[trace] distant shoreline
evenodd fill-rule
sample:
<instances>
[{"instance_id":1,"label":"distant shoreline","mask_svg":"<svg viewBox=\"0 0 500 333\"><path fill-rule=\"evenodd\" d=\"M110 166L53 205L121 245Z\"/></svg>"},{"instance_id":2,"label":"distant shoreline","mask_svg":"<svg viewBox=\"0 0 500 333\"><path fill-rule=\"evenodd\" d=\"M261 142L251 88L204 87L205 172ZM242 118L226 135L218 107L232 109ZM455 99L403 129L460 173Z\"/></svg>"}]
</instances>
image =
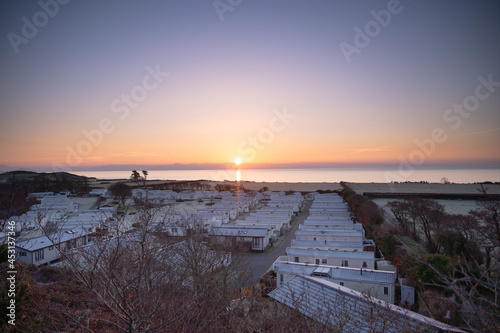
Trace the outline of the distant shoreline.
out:
<instances>
[{"instance_id":1,"label":"distant shoreline","mask_svg":"<svg viewBox=\"0 0 500 333\"><path fill-rule=\"evenodd\" d=\"M490 181L495 182L500 182L500 169L488 170L417 170L400 175L397 170L373 169L267 169L242 169L235 170L165 170L161 171L149 170L148 179L169 180L192 180L231 181L238 179L254 182L330 183L340 183L341 181L367 183L375 182L380 183L388 183L392 181L407 182L405 181L418 182L422 181L431 182L441 182L444 178L454 183L469 183ZM116 179L127 179L132 171L109 171L107 172L74 172L78 174L90 177ZM145 169L136 169L140 172Z\"/></svg>"},{"instance_id":2,"label":"distant shoreline","mask_svg":"<svg viewBox=\"0 0 500 333\"><path fill-rule=\"evenodd\" d=\"M405 196L416 194L432 196L436 194L441 194L445 196L454 196L458 195L472 197L470 198L481 197L482 191L486 189L488 195L500 195L500 182L452 182L448 184L437 182L423 182L413 181L394 183L357 181L359 182L343 182L359 194L363 194L374 197L389 197L386 195ZM250 190L261 190L266 188L272 191L285 191L313 192L318 190L325 191L338 191L343 189L342 182L332 181L243 181L237 182L233 180L222 181L203 179L195 179L189 180L172 178L174 179L148 179L147 183L152 186L156 185L180 182L198 182L209 185L213 188L218 184L227 184L232 185L239 184L244 188ZM126 182L132 185L138 185L129 181L128 177L113 178L84 176L67 173L41 173L25 171L17 171L0 174L0 183L4 183L9 182L9 178L15 173L17 179L37 177L43 175L51 177L68 177L76 179L87 178L92 188L107 188L110 184L118 182Z\"/></svg>"},{"instance_id":3,"label":"distant shoreline","mask_svg":"<svg viewBox=\"0 0 500 333\"><path fill-rule=\"evenodd\" d=\"M369 197L398 197L415 195L433 197L439 197L439 196L452 198L460 197L473 199L481 197L481 185L486 189L488 194L500 196L500 183L452 183L448 184L438 183L423 183L419 182L397 183L363 183L345 182L346 185L359 194L363 194ZM265 188L271 191L291 191L304 192L327 191L339 191L344 188L340 182L283 182L225 181L197 180L192 180L192 182L199 182L205 184L211 185L212 188L219 184L228 185L238 185L248 190L261 190ZM95 182L104 182L106 186L111 183L130 180L126 179L96 179ZM148 180L149 185L161 184L169 182L164 180ZM97 184L91 184L92 187Z\"/></svg>"},{"instance_id":4,"label":"distant shoreline","mask_svg":"<svg viewBox=\"0 0 500 333\"><path fill-rule=\"evenodd\" d=\"M378 198L383 197L387 198L394 197L411 196L413 195L423 197L441 198L443 199L447 198L451 199L460 197L466 200L474 200L485 196L483 192L485 189L487 194L496 196L500 196L500 183L451 183L447 184L439 183L363 183L352 183L350 182L345 184L350 187L354 192L373 198Z\"/></svg>"},{"instance_id":5,"label":"distant shoreline","mask_svg":"<svg viewBox=\"0 0 500 333\"><path fill-rule=\"evenodd\" d=\"M223 181L201 180L191 180L191 182L198 182L210 185L212 188L219 184L226 185L235 185L239 184L242 188L249 190L256 191L266 188L271 191L284 192L288 191L309 192L313 192L318 190L327 191L338 191L343 188L341 184L333 182L331 183L324 182L320 183L316 182L265 182L243 181L238 182L234 181ZM111 183L129 181L128 179L111 179L99 178L89 185L93 187L98 185L94 183L105 183L103 187L107 187ZM170 181L172 182L176 182L176 180L147 180L148 185L157 185L166 183ZM184 182L184 180L180 180L179 182Z\"/></svg>"}]
</instances>

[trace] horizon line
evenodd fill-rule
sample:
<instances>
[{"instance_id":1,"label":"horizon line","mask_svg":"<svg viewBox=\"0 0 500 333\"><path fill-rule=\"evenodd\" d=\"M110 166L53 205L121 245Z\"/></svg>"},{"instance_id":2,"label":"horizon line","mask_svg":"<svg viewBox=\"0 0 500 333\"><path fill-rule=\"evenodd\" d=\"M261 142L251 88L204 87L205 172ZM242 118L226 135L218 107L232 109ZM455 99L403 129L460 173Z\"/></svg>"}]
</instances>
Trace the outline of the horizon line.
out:
<instances>
[{"instance_id":1,"label":"horizon line","mask_svg":"<svg viewBox=\"0 0 500 333\"><path fill-rule=\"evenodd\" d=\"M220 170L229 169L233 170L240 169L306 169L333 168L372 168L376 169L383 168L399 168L405 164L401 162L305 162L283 163L244 163L237 165L233 162L225 163L181 163L159 164L112 164L89 166L80 166L63 170L55 170L49 167L13 167L6 165L0 165L0 172L17 171L38 171L49 172L62 171L66 172L91 171L120 171L143 170L153 171L164 170ZM454 169L458 170L465 169L500 169L500 161L470 161L448 162L435 162L423 164L418 166L412 165L414 169Z\"/></svg>"}]
</instances>

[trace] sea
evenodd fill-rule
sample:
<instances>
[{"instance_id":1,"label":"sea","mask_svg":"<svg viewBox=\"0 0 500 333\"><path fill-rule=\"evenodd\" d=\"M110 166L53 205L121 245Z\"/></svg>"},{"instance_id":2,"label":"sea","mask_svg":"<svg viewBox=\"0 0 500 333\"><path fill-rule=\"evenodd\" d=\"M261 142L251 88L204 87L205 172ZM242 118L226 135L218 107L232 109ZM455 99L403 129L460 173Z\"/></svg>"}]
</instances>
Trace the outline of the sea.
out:
<instances>
[{"instance_id":1,"label":"sea","mask_svg":"<svg viewBox=\"0 0 500 333\"><path fill-rule=\"evenodd\" d=\"M148 180L205 180L222 181L226 180L233 181L276 182L319 183L337 183L341 181L368 183L375 182L388 183L394 181L403 182L407 181L437 183L448 181L454 183L500 182L500 169L410 169L356 168L327 168L279 169L248 169L241 167L216 170L148 170ZM94 177L100 179L127 179L131 176L131 171L73 171L72 173L89 177Z\"/></svg>"}]
</instances>

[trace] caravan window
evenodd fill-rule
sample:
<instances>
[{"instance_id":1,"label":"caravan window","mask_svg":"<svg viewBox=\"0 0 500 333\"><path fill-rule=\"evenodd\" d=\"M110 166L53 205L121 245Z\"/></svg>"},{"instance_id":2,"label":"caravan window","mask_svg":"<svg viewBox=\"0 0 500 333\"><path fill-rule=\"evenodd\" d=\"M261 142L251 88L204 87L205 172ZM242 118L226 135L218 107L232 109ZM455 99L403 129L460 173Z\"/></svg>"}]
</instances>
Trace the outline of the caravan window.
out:
<instances>
[{"instance_id":1,"label":"caravan window","mask_svg":"<svg viewBox=\"0 0 500 333\"><path fill-rule=\"evenodd\" d=\"M329 275L327 273L317 272L313 272L311 276L316 277L320 277L329 278Z\"/></svg>"},{"instance_id":2,"label":"caravan window","mask_svg":"<svg viewBox=\"0 0 500 333\"><path fill-rule=\"evenodd\" d=\"M35 251L35 261L40 261L38 260L44 259L44 249L40 249L40 250Z\"/></svg>"}]
</instances>

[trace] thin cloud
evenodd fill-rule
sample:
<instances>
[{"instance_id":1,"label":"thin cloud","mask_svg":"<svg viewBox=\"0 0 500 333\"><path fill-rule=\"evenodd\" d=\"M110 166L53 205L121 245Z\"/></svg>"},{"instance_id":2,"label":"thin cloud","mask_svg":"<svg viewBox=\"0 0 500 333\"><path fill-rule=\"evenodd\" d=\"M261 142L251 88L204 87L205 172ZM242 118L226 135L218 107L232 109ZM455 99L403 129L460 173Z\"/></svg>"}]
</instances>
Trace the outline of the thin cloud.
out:
<instances>
[{"instance_id":1,"label":"thin cloud","mask_svg":"<svg viewBox=\"0 0 500 333\"><path fill-rule=\"evenodd\" d=\"M138 151L130 151L128 152L124 152L112 154L111 156L116 156L135 157L145 157L143 156L155 157L162 156L158 154L146 153Z\"/></svg>"},{"instance_id":2,"label":"thin cloud","mask_svg":"<svg viewBox=\"0 0 500 333\"><path fill-rule=\"evenodd\" d=\"M352 149L350 152L350 154L358 154L368 152L376 152L387 151L391 151L395 149L391 146L382 146L384 147L370 148L366 148Z\"/></svg>"},{"instance_id":3,"label":"thin cloud","mask_svg":"<svg viewBox=\"0 0 500 333\"><path fill-rule=\"evenodd\" d=\"M481 131L471 132L461 135L463 136L474 136L479 135L486 134L494 132L500 131L500 128L493 128L495 129L490 129Z\"/></svg>"}]
</instances>

